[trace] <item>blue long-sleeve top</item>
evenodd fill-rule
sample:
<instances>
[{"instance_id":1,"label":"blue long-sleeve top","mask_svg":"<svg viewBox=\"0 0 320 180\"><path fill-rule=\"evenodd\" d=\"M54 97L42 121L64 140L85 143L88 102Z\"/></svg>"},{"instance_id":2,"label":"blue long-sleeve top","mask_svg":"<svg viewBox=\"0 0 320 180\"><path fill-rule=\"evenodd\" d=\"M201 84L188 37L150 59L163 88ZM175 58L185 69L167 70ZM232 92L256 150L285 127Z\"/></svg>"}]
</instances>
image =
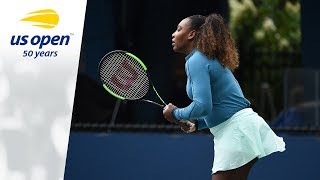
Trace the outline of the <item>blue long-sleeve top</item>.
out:
<instances>
[{"instance_id":1,"label":"blue long-sleeve top","mask_svg":"<svg viewBox=\"0 0 320 180\"><path fill-rule=\"evenodd\" d=\"M186 89L188 97L192 100L192 103L186 107L174 109L172 113L174 118L178 120L198 120L198 129L211 128L225 121L237 112L249 106L250 102L245 98L238 82L231 71L226 67L222 66L220 62L216 59L210 59L198 50L194 49L186 58L185 69L187 76L187 82Z\"/></svg>"}]
</instances>

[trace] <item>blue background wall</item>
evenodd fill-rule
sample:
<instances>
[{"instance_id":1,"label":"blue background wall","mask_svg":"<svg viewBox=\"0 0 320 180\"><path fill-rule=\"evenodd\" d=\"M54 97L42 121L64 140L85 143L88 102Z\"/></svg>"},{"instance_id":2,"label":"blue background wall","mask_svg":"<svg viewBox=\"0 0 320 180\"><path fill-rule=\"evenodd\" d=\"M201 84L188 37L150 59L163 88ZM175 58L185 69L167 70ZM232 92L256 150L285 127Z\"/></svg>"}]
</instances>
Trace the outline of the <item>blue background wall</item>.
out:
<instances>
[{"instance_id":1,"label":"blue background wall","mask_svg":"<svg viewBox=\"0 0 320 180\"><path fill-rule=\"evenodd\" d=\"M73 132L70 136L66 168L65 173L65 180L152 180L207 180L211 179L211 169L213 157L213 143L211 135L160 134L149 133L113 133L109 134L77 133ZM250 175L249 180L253 180L257 179L262 180L289 180L302 179L315 180L320 179L319 166L320 154L320 142L319 138L311 136L299 136L281 135L285 138L287 150L282 153L275 153L258 161L254 167Z\"/></svg>"}]
</instances>

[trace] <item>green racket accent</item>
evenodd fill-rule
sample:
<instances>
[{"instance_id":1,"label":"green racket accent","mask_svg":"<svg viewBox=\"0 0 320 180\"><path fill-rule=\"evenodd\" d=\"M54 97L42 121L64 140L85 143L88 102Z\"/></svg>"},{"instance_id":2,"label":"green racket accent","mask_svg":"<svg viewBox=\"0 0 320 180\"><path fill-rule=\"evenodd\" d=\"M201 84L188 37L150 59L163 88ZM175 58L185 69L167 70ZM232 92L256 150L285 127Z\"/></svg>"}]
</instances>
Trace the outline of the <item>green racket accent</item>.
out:
<instances>
[{"instance_id":1,"label":"green racket accent","mask_svg":"<svg viewBox=\"0 0 320 180\"><path fill-rule=\"evenodd\" d=\"M117 98L122 100L126 99L123 97L118 95L113 92L104 84L103 85L103 86L106 90L107 91L112 95Z\"/></svg>"},{"instance_id":2,"label":"green racket accent","mask_svg":"<svg viewBox=\"0 0 320 180\"><path fill-rule=\"evenodd\" d=\"M142 66L145 71L147 70L147 68L144 64L139 58L132 54L127 52L126 54L138 61L141 66Z\"/></svg>"},{"instance_id":3,"label":"green racket accent","mask_svg":"<svg viewBox=\"0 0 320 180\"><path fill-rule=\"evenodd\" d=\"M160 96L154 86L153 87L152 85L153 89L157 95L159 99L160 99L163 104L167 105L164 101Z\"/></svg>"}]
</instances>

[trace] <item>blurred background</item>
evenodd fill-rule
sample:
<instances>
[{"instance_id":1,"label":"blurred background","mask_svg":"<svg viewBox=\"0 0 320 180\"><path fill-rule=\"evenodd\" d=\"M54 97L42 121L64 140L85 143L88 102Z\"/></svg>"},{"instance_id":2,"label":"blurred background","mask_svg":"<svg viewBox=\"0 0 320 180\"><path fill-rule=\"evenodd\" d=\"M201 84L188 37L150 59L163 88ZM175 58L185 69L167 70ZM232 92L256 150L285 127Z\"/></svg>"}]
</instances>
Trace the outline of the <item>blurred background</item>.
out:
<instances>
[{"instance_id":1,"label":"blurred background","mask_svg":"<svg viewBox=\"0 0 320 180\"><path fill-rule=\"evenodd\" d=\"M211 13L219 13L224 17L236 41L240 54L240 67L235 73L246 97L251 101L253 109L260 114L279 136L283 136L287 146L287 151L261 159L254 168L248 179L319 179L320 175L317 170L320 146L319 138L320 128L320 80L318 54L319 28L316 22L319 16L317 8L319 3L303 0L205 0L191 1L187 0L163 1L96 0L87 2L84 32L74 103L65 177L66 180L81 179L110 179L114 180L131 179L181 179L186 180L211 179L211 169L213 158L213 138L207 129L191 134L184 134L178 126L169 123L162 117L162 109L142 102L117 100L102 88L97 70L100 59L108 52L118 49L126 50L138 56L147 66L157 90L166 102L171 102L179 107L187 106L191 102L185 93L186 76L184 70L184 56L173 52L171 44L171 36L179 22L186 17L196 14L207 15ZM151 94L147 97L157 101L157 97Z\"/></svg>"}]
</instances>

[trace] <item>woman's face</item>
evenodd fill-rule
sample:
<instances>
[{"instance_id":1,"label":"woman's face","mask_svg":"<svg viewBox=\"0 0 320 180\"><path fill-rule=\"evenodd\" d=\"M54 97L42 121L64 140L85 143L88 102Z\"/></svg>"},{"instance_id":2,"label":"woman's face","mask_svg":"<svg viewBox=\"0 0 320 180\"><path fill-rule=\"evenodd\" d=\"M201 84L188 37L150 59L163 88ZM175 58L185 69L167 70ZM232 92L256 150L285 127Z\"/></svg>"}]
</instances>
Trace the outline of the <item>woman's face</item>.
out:
<instances>
[{"instance_id":1,"label":"woman's face","mask_svg":"<svg viewBox=\"0 0 320 180\"><path fill-rule=\"evenodd\" d=\"M178 25L176 30L172 35L172 42L173 50L176 52L187 54L190 48L193 37L193 36L191 37L190 35L192 31L190 29L188 22L189 21L187 17L186 19L183 19Z\"/></svg>"}]
</instances>

